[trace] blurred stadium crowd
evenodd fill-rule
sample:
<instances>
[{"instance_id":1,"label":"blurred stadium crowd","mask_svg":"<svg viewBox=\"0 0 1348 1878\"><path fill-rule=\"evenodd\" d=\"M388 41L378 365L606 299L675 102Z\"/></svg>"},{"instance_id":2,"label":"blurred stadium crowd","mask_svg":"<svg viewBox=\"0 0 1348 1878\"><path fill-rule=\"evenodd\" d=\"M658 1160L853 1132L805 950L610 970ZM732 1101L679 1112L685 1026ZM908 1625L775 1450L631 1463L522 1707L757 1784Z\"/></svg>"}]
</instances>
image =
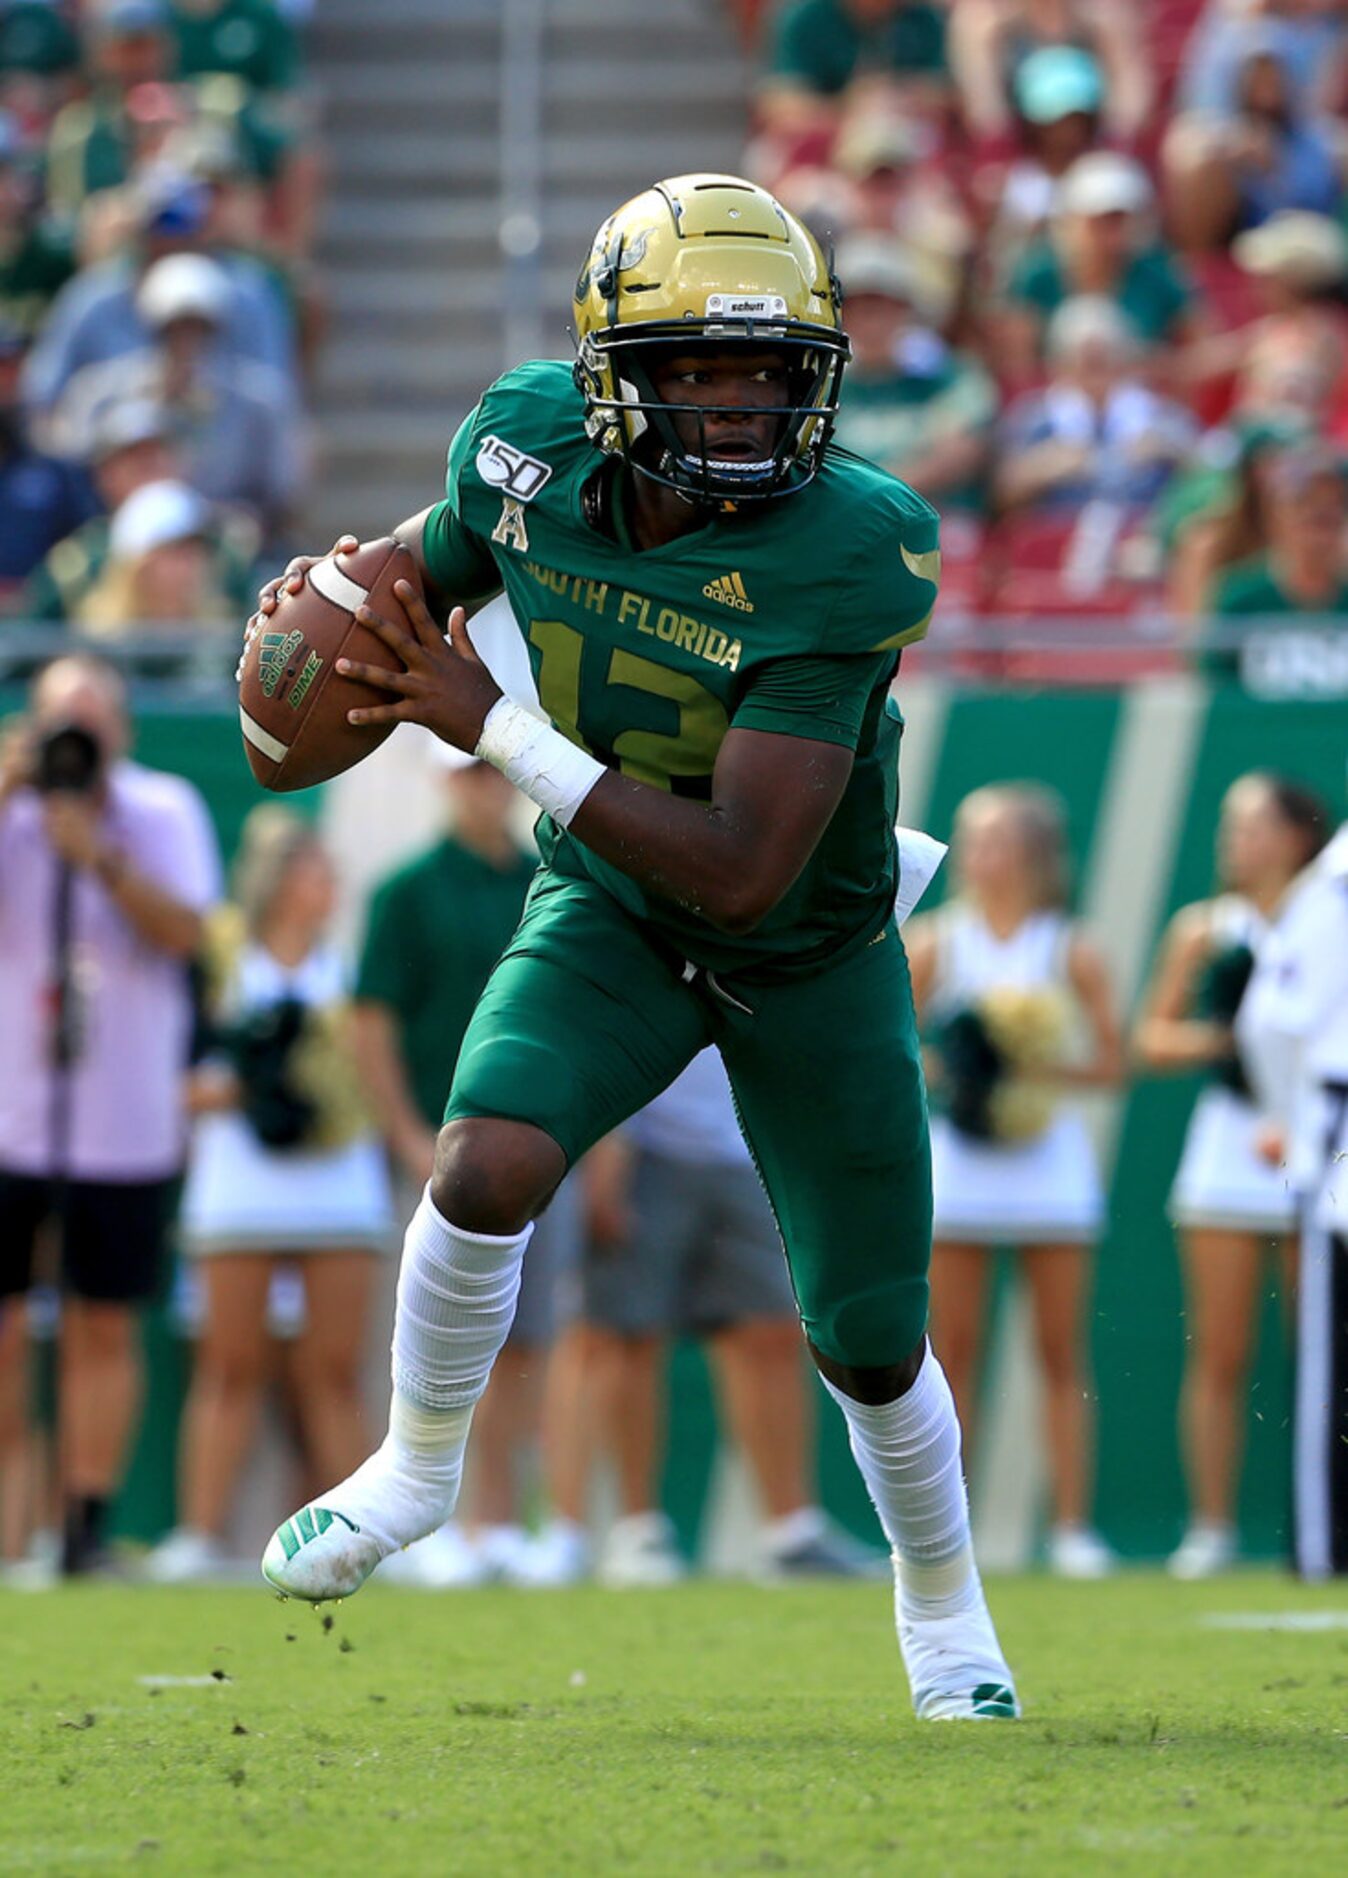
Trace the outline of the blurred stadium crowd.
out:
<instances>
[{"instance_id":1,"label":"blurred stadium crowd","mask_svg":"<svg viewBox=\"0 0 1348 1878\"><path fill-rule=\"evenodd\" d=\"M110 640L155 623L233 631L254 587L252 568L287 542L306 481L305 386L320 314L308 271L321 176L294 20L306 7L251 0L87 0L82 6L8 0L0 8L0 612Z\"/></svg>"},{"instance_id":2,"label":"blurred stadium crowd","mask_svg":"<svg viewBox=\"0 0 1348 1878\"><path fill-rule=\"evenodd\" d=\"M1083 669L1097 679L1163 666L1188 640L1211 665L1234 665L1247 621L1332 625L1345 614L1343 449L1348 441L1345 193L1348 10L1334 0L1122 0L756 0L740 0L741 24L762 63L746 166L836 246L855 348L838 438L914 483L943 509L945 647L957 644L961 619L1069 620L1120 651ZM5 0L0 28L0 608L15 618L66 622L105 638L140 623L224 624L237 618L255 564L290 543L306 480L305 386L323 321L310 261L322 174L292 5L259 0ZM1339 693L1348 682L1336 639L1259 635L1247 654L1248 676L1265 691ZM982 668L1035 675L1011 643L982 630ZM1049 659L1049 676L1073 676L1070 648Z\"/></svg>"},{"instance_id":3,"label":"blurred stadium crowd","mask_svg":"<svg viewBox=\"0 0 1348 1878\"><path fill-rule=\"evenodd\" d=\"M1348 199L1348 5L1329 0L899 0L741 0L736 24L762 57L745 164L835 246L854 350L837 437L918 487L943 511L942 641L972 677L1123 680L1187 661L1275 696L1348 694ZM134 1312L160 1281L160 1242L190 1252L175 1306L197 1352L183 1423L178 1523L149 1562L162 1581L227 1571L232 1510L264 1402L277 1399L300 1494L348 1471L369 1445L362 1352L387 1303L387 1252L427 1173L445 1085L470 1007L517 918L533 864L508 787L483 764L449 766L445 836L377 891L354 972L334 939L334 871L312 824L267 804L246 825L229 893L200 799L129 762L127 699L112 669L77 659L47 671L0 755L0 1024L29 1057L0 1102L0 1398L0 1558L54 1524L67 1569L99 1567L140 1391ZM324 324L311 264L323 169L301 54L303 0L0 0L0 616L68 629L94 649L183 627L231 649L258 580L303 539L307 384ZM595 1567L613 1582L659 1582L681 1569L659 1499L661 1358L672 1335L702 1337L764 1518L757 1554L771 1570L870 1571L875 1561L819 1515L809 1459L812 1414L780 1252L719 1075L705 1066L565 1188L537 1241L517 1328L478 1416L466 1525L421 1545L405 1570L429 1583L564 1582ZM966 1421L973 1423L985 1244L1012 1237L1042 1256L1024 1261L1047 1381L1056 1565L1089 1576L1112 1562L1092 1529L1082 1293L1103 1204L1084 1133L1068 1124L1072 1090L1124 1076L1124 1023L1101 965L1065 914L1062 811L1045 796L1002 791L961 813L961 915L920 928L913 954L947 1106L948 1191L991 1194L986 1217L939 1210L935 1318ZM1281 778L1253 777L1227 802L1219 861L1224 911L1162 967L1134 1042L1150 1068L1203 1067L1252 1141L1232 1040L1233 978L1333 816ZM1195 1523L1180 1570L1212 1570L1230 1559L1239 1407L1265 1249L1291 1228L1266 1186L1240 1202L1241 1279L1190 1258L1203 1329L1184 1409ZM57 1218L74 1284L60 1383L61 1505L32 1425L27 1346L45 1351L52 1301L14 1305L48 1269L19 1214ZM1029 1186L1063 1198L1062 1216L1016 1215L997 1154L1026 1141L1049 1158ZM598 1455L612 1463L618 1520L597 1562L589 1544L590 1478ZM1222 1210L1190 1161L1175 1221L1200 1236ZM73 964L48 931L51 906L91 919L92 952ZM1009 1062L1040 1095L998 1123L989 1105ZM123 1021L80 1038L79 1006L113 986ZM1027 653L1016 625L1058 620L1070 636ZM1082 1015L1084 1043L1068 1069L1062 1002ZM969 1017L987 993L1009 988L1022 1003Z\"/></svg>"},{"instance_id":4,"label":"blurred stadium crowd","mask_svg":"<svg viewBox=\"0 0 1348 1878\"><path fill-rule=\"evenodd\" d=\"M1015 618L1135 621L1141 638L1162 614L1179 622L1178 644L1211 642L1210 660L1234 665L1240 619L1342 621L1345 409L1345 82L1348 11L1328 0L950 0L791 0L741 9L763 52L751 167L818 231L834 235L855 349L838 437L920 487L943 511L945 630L960 608ZM1342 690L1342 657L1327 643L1301 679L1263 645L1266 688ZM1156 662L1115 660L1115 676Z\"/></svg>"}]
</instances>

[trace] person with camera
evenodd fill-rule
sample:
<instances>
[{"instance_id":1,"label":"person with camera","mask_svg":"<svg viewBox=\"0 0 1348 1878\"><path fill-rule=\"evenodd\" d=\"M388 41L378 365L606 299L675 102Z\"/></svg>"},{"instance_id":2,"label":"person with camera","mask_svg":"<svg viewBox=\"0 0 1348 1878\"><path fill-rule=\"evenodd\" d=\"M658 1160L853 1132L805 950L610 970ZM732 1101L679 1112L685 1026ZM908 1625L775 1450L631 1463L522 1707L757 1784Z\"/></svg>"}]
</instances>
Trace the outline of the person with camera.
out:
<instances>
[{"instance_id":1,"label":"person with camera","mask_svg":"<svg viewBox=\"0 0 1348 1878\"><path fill-rule=\"evenodd\" d=\"M181 1088L192 1026L187 964L200 946L203 912L218 897L219 855L204 803L190 783L130 762L131 725L124 686L115 668L91 654L60 657L36 675L27 712L0 746L0 1168L0 1453L12 1444L23 1414L24 1296L32 1285L38 1251L54 1239L63 1293L60 1381L60 1468L64 1507L63 1570L88 1572L103 1562L106 1520L136 1424L141 1375L136 1308L156 1290L183 1147Z\"/></svg>"},{"instance_id":2,"label":"person with camera","mask_svg":"<svg viewBox=\"0 0 1348 1878\"><path fill-rule=\"evenodd\" d=\"M226 1563L223 1540L239 1475L250 1450L272 1369L267 1310L274 1276L297 1266L302 1276L303 1315L286 1355L305 1462L319 1476L350 1470L365 1449L360 1368L378 1252L389 1249L393 1215L383 1152L367 1113L347 1032L347 970L329 935L337 900L333 866L313 825L287 807L267 802L254 809L245 822L235 866L233 903L212 916L204 949L207 1055L192 1078L191 1104L197 1115L181 1217L183 1246L197 1266L204 1298L204 1316L184 1418L180 1458L179 1526L151 1554L147 1574L160 1584L209 1579Z\"/></svg>"}]
</instances>

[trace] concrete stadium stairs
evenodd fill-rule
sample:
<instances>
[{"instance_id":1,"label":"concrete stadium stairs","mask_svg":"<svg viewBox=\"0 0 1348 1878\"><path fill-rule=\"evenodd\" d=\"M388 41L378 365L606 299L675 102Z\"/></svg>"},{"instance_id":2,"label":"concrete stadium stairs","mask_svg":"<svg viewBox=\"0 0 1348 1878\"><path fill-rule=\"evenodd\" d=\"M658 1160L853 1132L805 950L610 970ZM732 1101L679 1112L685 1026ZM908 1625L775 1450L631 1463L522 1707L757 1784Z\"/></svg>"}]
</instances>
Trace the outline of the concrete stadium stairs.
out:
<instances>
[{"instance_id":1,"label":"concrete stadium stairs","mask_svg":"<svg viewBox=\"0 0 1348 1878\"><path fill-rule=\"evenodd\" d=\"M567 357L570 292L587 239L609 208L663 173L735 167L742 144L748 76L723 7L710 0L537 0L541 53L537 269L531 277L504 260L500 232L503 205L520 170L521 142L503 121L504 55L517 0L322 0L310 35L330 168L329 201L319 255L331 309L316 391L319 461L308 530L317 543L348 526L368 536L436 498L448 438L483 386L515 360L508 352L534 326L530 351ZM523 278L528 299L542 294L538 320L517 305Z\"/></svg>"}]
</instances>

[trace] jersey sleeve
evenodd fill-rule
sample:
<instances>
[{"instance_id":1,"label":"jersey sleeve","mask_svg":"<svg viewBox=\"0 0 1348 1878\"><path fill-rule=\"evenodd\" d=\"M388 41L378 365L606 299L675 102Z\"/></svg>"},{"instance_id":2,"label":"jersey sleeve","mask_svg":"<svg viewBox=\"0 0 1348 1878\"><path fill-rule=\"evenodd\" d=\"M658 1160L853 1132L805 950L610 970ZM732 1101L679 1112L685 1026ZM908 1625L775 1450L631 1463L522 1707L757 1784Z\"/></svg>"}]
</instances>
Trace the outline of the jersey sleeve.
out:
<instances>
[{"instance_id":1,"label":"jersey sleeve","mask_svg":"<svg viewBox=\"0 0 1348 1878\"><path fill-rule=\"evenodd\" d=\"M455 602L480 600L499 591L502 583L489 543L463 521L460 482L464 464L468 458L481 407L464 419L449 448L446 479L446 497L431 510L424 526L422 552L427 572L440 591Z\"/></svg>"},{"instance_id":2,"label":"jersey sleeve","mask_svg":"<svg viewBox=\"0 0 1348 1878\"><path fill-rule=\"evenodd\" d=\"M867 516L866 525L842 559L836 599L824 636L824 650L836 654L894 653L925 638L937 596L940 574L939 520L935 511L914 492L896 481Z\"/></svg>"},{"instance_id":3,"label":"jersey sleeve","mask_svg":"<svg viewBox=\"0 0 1348 1878\"><path fill-rule=\"evenodd\" d=\"M756 671L732 718L732 728L756 730L832 743L854 750L858 744L867 705L877 685L885 681L892 659L887 655L788 657L766 662Z\"/></svg>"}]
</instances>

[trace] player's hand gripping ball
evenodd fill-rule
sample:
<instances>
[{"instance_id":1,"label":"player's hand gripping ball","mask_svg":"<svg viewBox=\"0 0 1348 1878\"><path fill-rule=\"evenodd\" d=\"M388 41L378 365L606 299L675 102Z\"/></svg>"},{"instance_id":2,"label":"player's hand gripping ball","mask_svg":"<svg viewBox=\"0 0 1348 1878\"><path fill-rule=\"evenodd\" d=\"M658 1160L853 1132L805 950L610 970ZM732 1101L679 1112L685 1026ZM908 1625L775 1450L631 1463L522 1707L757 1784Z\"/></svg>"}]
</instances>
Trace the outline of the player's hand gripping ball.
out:
<instances>
[{"instance_id":1,"label":"player's hand gripping ball","mask_svg":"<svg viewBox=\"0 0 1348 1878\"><path fill-rule=\"evenodd\" d=\"M387 736L392 725L353 726L346 715L355 704L378 702L382 695L337 673L338 654L352 652L367 664L396 665L395 655L355 615L366 602L391 609L394 581L420 583L415 561L405 546L388 537L360 545L345 536L328 556L292 562L285 575L262 590L258 614L250 621L239 671L241 724L248 761L257 780L269 789L282 792L303 788L339 775L371 752Z\"/></svg>"},{"instance_id":2,"label":"player's hand gripping ball","mask_svg":"<svg viewBox=\"0 0 1348 1878\"><path fill-rule=\"evenodd\" d=\"M426 606L415 561L402 545L387 539L361 546L345 536L327 558L292 562L285 575L263 589L258 614L250 621L240 671L242 724L250 764L259 781L275 791L304 787L341 773L375 748L399 722L417 722L463 750L475 749L487 713L502 694L470 644L463 608L455 608L444 636Z\"/></svg>"}]
</instances>

